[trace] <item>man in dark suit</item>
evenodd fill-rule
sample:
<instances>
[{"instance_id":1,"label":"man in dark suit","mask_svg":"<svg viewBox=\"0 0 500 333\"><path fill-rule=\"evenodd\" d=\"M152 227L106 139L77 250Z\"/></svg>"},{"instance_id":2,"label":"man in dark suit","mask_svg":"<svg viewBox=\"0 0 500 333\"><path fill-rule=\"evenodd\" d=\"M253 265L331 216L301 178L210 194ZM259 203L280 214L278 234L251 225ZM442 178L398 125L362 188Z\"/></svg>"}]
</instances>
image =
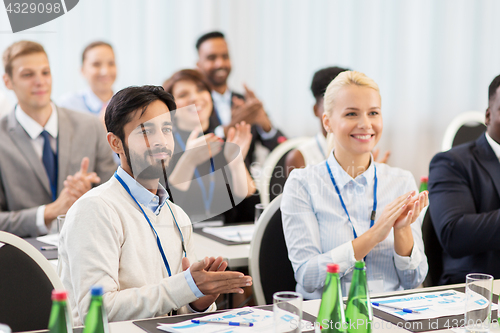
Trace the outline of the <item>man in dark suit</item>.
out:
<instances>
[{"instance_id":1,"label":"man in dark suit","mask_svg":"<svg viewBox=\"0 0 500 333\"><path fill-rule=\"evenodd\" d=\"M92 116L57 107L51 100L52 79L47 55L40 44L29 41L21 41L13 44L4 51L3 60L5 72L3 79L7 88L14 91L18 100L16 107L0 121L0 230L7 231L22 237L47 233L53 220L59 215L64 214L77 199L91 188L92 184L108 180L116 169L111 150L107 143L105 130L99 120Z\"/></svg>"},{"instance_id":2,"label":"man in dark suit","mask_svg":"<svg viewBox=\"0 0 500 333\"><path fill-rule=\"evenodd\" d=\"M243 121L252 125L251 131L253 138L245 162L248 169L254 160L255 143L259 142L265 147L272 151L278 144L286 140L283 134L272 125L263 107L262 103L258 100L253 92L245 86L245 96L232 91L228 88L227 81L229 75L231 71L231 63L227 45L224 36L221 32L210 32L200 37L196 44L199 57L197 64L198 69L205 75L213 87L212 96L214 103L215 113L211 119L210 127L215 129L215 134L219 136L224 136L224 130L231 127Z\"/></svg>"},{"instance_id":3,"label":"man in dark suit","mask_svg":"<svg viewBox=\"0 0 500 333\"><path fill-rule=\"evenodd\" d=\"M491 83L489 89L489 102L485 117L485 121L487 128L486 133L482 135L476 140L453 148L449 151L437 154L430 163L429 183L430 213L436 233L443 248L443 273L440 280L441 284L464 283L466 274L473 272L490 274L500 279L500 117L500 74Z\"/></svg>"}]
</instances>

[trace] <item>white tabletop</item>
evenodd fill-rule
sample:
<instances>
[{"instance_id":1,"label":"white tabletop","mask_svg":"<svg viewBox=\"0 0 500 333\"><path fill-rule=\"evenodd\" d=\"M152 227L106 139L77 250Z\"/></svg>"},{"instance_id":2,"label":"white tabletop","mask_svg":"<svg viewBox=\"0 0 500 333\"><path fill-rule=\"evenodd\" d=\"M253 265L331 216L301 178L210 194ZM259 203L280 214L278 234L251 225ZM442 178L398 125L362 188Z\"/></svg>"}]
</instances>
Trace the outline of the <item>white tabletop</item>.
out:
<instances>
[{"instance_id":1,"label":"white tabletop","mask_svg":"<svg viewBox=\"0 0 500 333\"><path fill-rule=\"evenodd\" d=\"M144 333L144 331L130 321L124 321L122 322L116 322L110 323L110 333ZM404 329L376 317L375 316L372 325L372 332L409 332ZM303 311L317 317L321 300L313 300L303 302ZM417 289L413 291L417 292L427 292L466 286L463 284L458 284L456 285L451 285ZM370 294L370 297L390 296L395 295L408 293L408 289L403 291ZM495 280L493 292L496 294L500 294L500 280ZM446 329L445 330L429 331L437 333L444 332L453 332L452 330Z\"/></svg>"},{"instance_id":2,"label":"white tabletop","mask_svg":"<svg viewBox=\"0 0 500 333\"><path fill-rule=\"evenodd\" d=\"M229 267L233 269L240 267L247 267L250 248L250 244L238 245L225 245L201 235L193 233L193 238L195 245L196 257L200 259L206 256L213 257L221 256L228 261ZM132 323L131 321L110 323L110 327L111 333L144 333L144 331ZM390 330L390 332L409 332L404 329L376 317L375 316L372 324L373 332L386 332ZM303 311L316 317L319 310L320 300L312 300L303 303ZM456 287L464 287L466 284L460 284L456 285L451 285L418 289L413 290L416 292L424 292L448 289ZM395 295L408 293L408 289L403 291L371 294L370 297L375 297ZM500 280L495 280L493 293L500 294ZM454 332L447 329L445 330L431 331L436 333L443 332ZM57 267L57 260L51 260L55 268Z\"/></svg>"},{"instance_id":3,"label":"white tabletop","mask_svg":"<svg viewBox=\"0 0 500 333\"><path fill-rule=\"evenodd\" d=\"M248 267L248 261L250 250L250 244L234 245L226 245L196 233L193 233L193 239L195 246L196 256L199 260L205 257L205 256L212 257L222 256L228 263L228 268L233 269L239 267Z\"/></svg>"}]
</instances>

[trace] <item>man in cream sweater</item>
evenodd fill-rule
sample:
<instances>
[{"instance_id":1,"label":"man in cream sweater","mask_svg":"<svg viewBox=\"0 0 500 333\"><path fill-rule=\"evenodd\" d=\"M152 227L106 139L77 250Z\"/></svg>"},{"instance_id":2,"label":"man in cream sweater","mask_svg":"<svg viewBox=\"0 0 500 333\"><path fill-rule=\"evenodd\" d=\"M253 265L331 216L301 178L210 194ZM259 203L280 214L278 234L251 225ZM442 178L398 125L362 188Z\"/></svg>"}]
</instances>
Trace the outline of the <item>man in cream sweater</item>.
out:
<instances>
[{"instance_id":1,"label":"man in cream sweater","mask_svg":"<svg viewBox=\"0 0 500 333\"><path fill-rule=\"evenodd\" d=\"M105 121L108 132L107 139L113 151L119 155L121 164L116 173L109 181L85 194L69 210L60 236L59 259L59 274L68 292L75 325L82 325L90 302L89 288L93 285L102 285L104 289L103 301L110 321L138 319L166 315L174 311L178 313L209 311L216 309L214 302L220 293L244 293L241 288L252 285L251 277L238 272L224 272L228 265L220 258L206 258L199 262L195 261L190 220L183 210L170 201L168 193L159 181L171 157L174 143L170 110L175 110L176 106L172 96L158 86L128 87L117 93L111 100L106 110Z\"/></svg>"}]
</instances>

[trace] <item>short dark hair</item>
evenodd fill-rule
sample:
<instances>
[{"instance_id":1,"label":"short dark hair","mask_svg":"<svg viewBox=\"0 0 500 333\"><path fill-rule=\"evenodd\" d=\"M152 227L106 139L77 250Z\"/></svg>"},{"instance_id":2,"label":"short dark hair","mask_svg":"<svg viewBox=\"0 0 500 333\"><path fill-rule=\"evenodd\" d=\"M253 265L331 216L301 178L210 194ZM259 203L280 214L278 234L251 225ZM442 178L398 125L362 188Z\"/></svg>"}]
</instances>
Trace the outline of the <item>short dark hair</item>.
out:
<instances>
[{"instance_id":1,"label":"short dark hair","mask_svg":"<svg viewBox=\"0 0 500 333\"><path fill-rule=\"evenodd\" d=\"M143 86L136 86L125 88L116 93L111 99L106 109L105 116L105 124L107 131L112 133L119 137L122 142L125 142L124 126L131 121L132 116L137 110L142 109L141 116L145 112L148 106L154 101L159 100L166 104L166 105L170 111L176 110L176 104L171 94L164 91L164 89L160 86L147 85Z\"/></svg>"},{"instance_id":2,"label":"short dark hair","mask_svg":"<svg viewBox=\"0 0 500 333\"><path fill-rule=\"evenodd\" d=\"M113 48L109 43L102 41L95 41L86 46L82 53L82 65L85 60L85 59L87 52L96 47L103 46L108 46L114 52Z\"/></svg>"},{"instance_id":3,"label":"short dark hair","mask_svg":"<svg viewBox=\"0 0 500 333\"><path fill-rule=\"evenodd\" d=\"M500 85L500 75L497 75L490 84L489 87L489 92L488 96L490 102L491 101L495 98L497 89Z\"/></svg>"},{"instance_id":4,"label":"short dark hair","mask_svg":"<svg viewBox=\"0 0 500 333\"><path fill-rule=\"evenodd\" d=\"M341 72L348 71L349 69L333 66L335 67L329 67L318 70L314 75L312 80L311 87L311 91L317 102L321 97L322 98L325 92L327 87L331 81L337 77Z\"/></svg>"},{"instance_id":5,"label":"short dark hair","mask_svg":"<svg viewBox=\"0 0 500 333\"><path fill-rule=\"evenodd\" d=\"M207 33L198 38L197 42L196 43L196 48L198 51L201 45L201 44L210 39L217 38L225 38L224 34L218 31L213 31L208 33Z\"/></svg>"}]
</instances>

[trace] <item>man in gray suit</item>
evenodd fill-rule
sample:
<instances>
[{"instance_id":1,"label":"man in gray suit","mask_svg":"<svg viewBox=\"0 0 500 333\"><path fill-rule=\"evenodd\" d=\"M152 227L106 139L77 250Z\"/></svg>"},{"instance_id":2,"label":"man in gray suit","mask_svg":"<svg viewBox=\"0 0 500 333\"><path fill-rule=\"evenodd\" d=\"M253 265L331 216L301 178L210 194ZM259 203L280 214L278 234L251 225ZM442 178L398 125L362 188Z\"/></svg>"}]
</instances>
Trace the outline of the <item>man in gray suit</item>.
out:
<instances>
[{"instance_id":1,"label":"man in gray suit","mask_svg":"<svg viewBox=\"0 0 500 333\"><path fill-rule=\"evenodd\" d=\"M91 188L92 184L107 181L112 175L116 168L110 148L106 141L106 132L98 119L92 116L57 107L50 99L52 82L50 67L46 53L40 44L28 41L21 41L13 44L4 51L3 60L5 72L3 79L7 88L14 91L18 100L15 109L0 120L0 230L8 231L22 237L33 236L47 233L53 220L59 215L64 214L77 199Z\"/></svg>"}]
</instances>

